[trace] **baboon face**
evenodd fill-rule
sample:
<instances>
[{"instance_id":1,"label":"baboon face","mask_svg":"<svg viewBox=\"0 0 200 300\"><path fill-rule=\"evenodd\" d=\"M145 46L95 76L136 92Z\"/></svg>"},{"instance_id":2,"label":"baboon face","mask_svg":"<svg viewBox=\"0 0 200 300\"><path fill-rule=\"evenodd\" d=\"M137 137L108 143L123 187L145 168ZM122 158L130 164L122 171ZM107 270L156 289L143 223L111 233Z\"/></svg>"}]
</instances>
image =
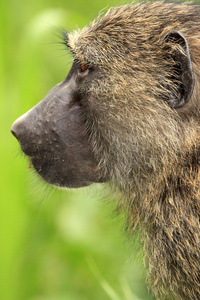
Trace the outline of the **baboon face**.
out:
<instances>
[{"instance_id":1,"label":"baboon face","mask_svg":"<svg viewBox=\"0 0 200 300\"><path fill-rule=\"evenodd\" d=\"M19 141L21 148L26 155L30 157L31 162L37 172L49 183L60 186L75 187L85 186L94 182L98 182L105 180L98 169L89 140L89 129L86 122L86 114L82 106L78 87L85 76L87 76L88 70L81 70L80 64L74 63L66 79L51 90L47 96L37 105L25 114L15 121L12 127L12 132Z\"/></svg>"},{"instance_id":2,"label":"baboon face","mask_svg":"<svg viewBox=\"0 0 200 300\"><path fill-rule=\"evenodd\" d=\"M102 19L97 20L82 31L71 34L65 34L65 43L70 49L74 56L74 63L66 79L55 87L41 102L15 122L12 127L12 132L18 140L24 153L29 157L36 171L49 183L60 186L73 187L81 187L95 182L127 180L135 180L147 177L160 168L163 160L177 150L176 140L179 135L178 128L178 119L176 110L184 106L189 100L192 94L194 83L194 79L188 43L184 35L177 31L171 30L166 32L164 25L157 20L148 26L144 26L140 13L138 17L133 4L110 10ZM173 30L173 19L172 24L169 28Z\"/></svg>"}]
</instances>

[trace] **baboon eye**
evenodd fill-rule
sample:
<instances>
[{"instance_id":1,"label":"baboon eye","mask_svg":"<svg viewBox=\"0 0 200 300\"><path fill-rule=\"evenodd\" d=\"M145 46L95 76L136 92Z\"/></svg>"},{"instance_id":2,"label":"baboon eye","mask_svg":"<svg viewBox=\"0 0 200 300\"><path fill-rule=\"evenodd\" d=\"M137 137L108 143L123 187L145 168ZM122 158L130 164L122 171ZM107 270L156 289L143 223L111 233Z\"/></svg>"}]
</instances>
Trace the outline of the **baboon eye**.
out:
<instances>
[{"instance_id":1,"label":"baboon eye","mask_svg":"<svg viewBox=\"0 0 200 300\"><path fill-rule=\"evenodd\" d=\"M81 72L83 72L87 70L88 68L86 65L82 64L81 65Z\"/></svg>"},{"instance_id":2,"label":"baboon eye","mask_svg":"<svg viewBox=\"0 0 200 300\"><path fill-rule=\"evenodd\" d=\"M78 78L83 79L88 75L89 71L89 67L87 65L83 64L81 64L79 68L80 68L78 74Z\"/></svg>"}]
</instances>

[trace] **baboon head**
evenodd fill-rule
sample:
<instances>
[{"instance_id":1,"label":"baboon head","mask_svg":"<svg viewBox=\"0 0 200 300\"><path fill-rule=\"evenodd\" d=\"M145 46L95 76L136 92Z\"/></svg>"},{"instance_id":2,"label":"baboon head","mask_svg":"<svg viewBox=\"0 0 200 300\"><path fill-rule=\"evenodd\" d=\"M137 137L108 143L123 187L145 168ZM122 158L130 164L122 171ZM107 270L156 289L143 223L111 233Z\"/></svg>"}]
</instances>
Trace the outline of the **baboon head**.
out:
<instances>
[{"instance_id":1,"label":"baboon head","mask_svg":"<svg viewBox=\"0 0 200 300\"><path fill-rule=\"evenodd\" d=\"M184 131L181 127L181 112L190 100L194 85L194 77L189 46L183 24L179 21L178 8L175 9L178 16L169 13L172 4L136 5L132 4L110 9L102 18L97 18L91 25L71 34L64 33L64 42L73 54L74 60L71 70L64 81L53 88L44 100L14 122L11 131L18 140L24 153L28 156L37 172L49 183L60 186L77 187L88 185L95 182L113 181L120 184L125 181L135 183L164 168L166 161L173 162L173 156L182 145L180 141L184 135ZM187 15L181 17L188 23Z\"/></svg>"}]
</instances>

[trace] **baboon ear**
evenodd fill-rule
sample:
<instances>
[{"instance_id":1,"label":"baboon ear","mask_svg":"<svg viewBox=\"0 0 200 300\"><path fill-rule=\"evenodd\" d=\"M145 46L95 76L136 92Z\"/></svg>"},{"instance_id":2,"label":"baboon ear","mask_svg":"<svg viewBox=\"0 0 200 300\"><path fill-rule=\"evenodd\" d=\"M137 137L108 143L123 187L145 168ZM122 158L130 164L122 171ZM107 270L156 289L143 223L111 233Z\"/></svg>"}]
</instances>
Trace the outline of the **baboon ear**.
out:
<instances>
[{"instance_id":1,"label":"baboon ear","mask_svg":"<svg viewBox=\"0 0 200 300\"><path fill-rule=\"evenodd\" d=\"M188 43L185 37L180 32L176 31L170 31L163 38L166 43L166 47L169 48L169 55L167 59L171 59L175 65L172 68L172 74L170 78L174 85L170 89L170 95L168 101L169 105L173 108L178 108L184 106L188 101L191 97L194 85L194 78L191 60Z\"/></svg>"}]
</instances>

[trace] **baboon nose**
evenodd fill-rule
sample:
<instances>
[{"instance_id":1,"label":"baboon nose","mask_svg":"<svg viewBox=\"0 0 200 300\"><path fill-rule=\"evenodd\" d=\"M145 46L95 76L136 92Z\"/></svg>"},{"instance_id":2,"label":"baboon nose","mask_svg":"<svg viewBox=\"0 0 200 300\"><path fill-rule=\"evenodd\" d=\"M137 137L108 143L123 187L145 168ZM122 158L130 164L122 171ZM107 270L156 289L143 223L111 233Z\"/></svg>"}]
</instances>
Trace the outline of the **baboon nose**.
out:
<instances>
[{"instance_id":1,"label":"baboon nose","mask_svg":"<svg viewBox=\"0 0 200 300\"><path fill-rule=\"evenodd\" d=\"M12 124L11 129L11 133L16 137L18 141L23 141L26 136L27 136L27 132L31 127L30 122L31 124L30 115L31 110L21 116Z\"/></svg>"},{"instance_id":2,"label":"baboon nose","mask_svg":"<svg viewBox=\"0 0 200 300\"><path fill-rule=\"evenodd\" d=\"M16 120L12 125L11 129L11 133L16 137L18 141L23 140L24 136L26 132L26 124L27 126L26 117L25 119L26 114L23 115Z\"/></svg>"},{"instance_id":3,"label":"baboon nose","mask_svg":"<svg viewBox=\"0 0 200 300\"><path fill-rule=\"evenodd\" d=\"M23 127L17 119L13 124L11 128L11 132L14 136L15 138L19 139L20 135L24 134L23 133Z\"/></svg>"}]
</instances>

